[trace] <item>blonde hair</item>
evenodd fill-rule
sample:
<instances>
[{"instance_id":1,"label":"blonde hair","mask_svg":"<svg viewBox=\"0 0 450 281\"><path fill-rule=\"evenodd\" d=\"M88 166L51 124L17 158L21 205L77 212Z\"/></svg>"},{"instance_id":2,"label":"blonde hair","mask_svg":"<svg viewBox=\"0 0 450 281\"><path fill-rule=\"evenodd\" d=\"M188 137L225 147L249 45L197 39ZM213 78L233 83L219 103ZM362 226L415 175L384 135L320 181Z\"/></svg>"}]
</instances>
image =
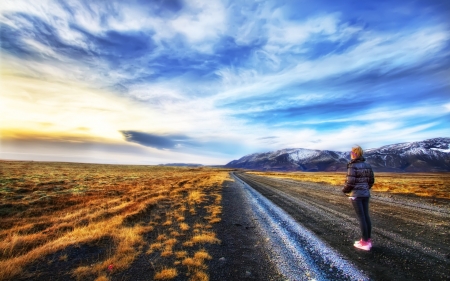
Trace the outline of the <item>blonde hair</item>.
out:
<instances>
[{"instance_id":1,"label":"blonde hair","mask_svg":"<svg viewBox=\"0 0 450 281\"><path fill-rule=\"evenodd\" d=\"M362 156L363 156L363 150L359 145L355 145L354 148L353 146L351 151L355 154L356 158L358 158Z\"/></svg>"}]
</instances>

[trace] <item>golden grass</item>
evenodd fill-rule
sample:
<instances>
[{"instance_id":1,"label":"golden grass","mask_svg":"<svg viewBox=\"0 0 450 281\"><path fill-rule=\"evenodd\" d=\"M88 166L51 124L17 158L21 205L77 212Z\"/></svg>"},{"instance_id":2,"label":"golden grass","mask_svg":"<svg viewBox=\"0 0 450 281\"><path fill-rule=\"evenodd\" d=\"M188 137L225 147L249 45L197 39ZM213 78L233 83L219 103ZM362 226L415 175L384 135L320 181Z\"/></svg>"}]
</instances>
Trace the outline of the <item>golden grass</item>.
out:
<instances>
[{"instance_id":1,"label":"golden grass","mask_svg":"<svg viewBox=\"0 0 450 281\"><path fill-rule=\"evenodd\" d=\"M188 196L188 200L189 204L195 204L202 203L204 198L204 195L202 191L200 190L194 190L190 192Z\"/></svg>"},{"instance_id":2,"label":"golden grass","mask_svg":"<svg viewBox=\"0 0 450 281\"><path fill-rule=\"evenodd\" d=\"M180 230L183 231L188 231L190 228L188 224L186 223L180 223L179 226Z\"/></svg>"},{"instance_id":3,"label":"golden grass","mask_svg":"<svg viewBox=\"0 0 450 281\"><path fill-rule=\"evenodd\" d=\"M181 258L185 258L188 254L188 252L186 251L177 251L179 252L175 252L175 254L176 258L181 259Z\"/></svg>"},{"instance_id":4,"label":"golden grass","mask_svg":"<svg viewBox=\"0 0 450 281\"><path fill-rule=\"evenodd\" d=\"M197 271L194 271L191 278L189 278L189 281L209 281L209 277L208 274L203 271L199 270L195 270Z\"/></svg>"},{"instance_id":5,"label":"golden grass","mask_svg":"<svg viewBox=\"0 0 450 281\"><path fill-rule=\"evenodd\" d=\"M191 242L194 244L206 244L204 243L212 244L219 243L220 241L220 240L216 238L216 234L213 232L201 232L203 233L196 234L192 237L190 241L187 242Z\"/></svg>"},{"instance_id":6,"label":"golden grass","mask_svg":"<svg viewBox=\"0 0 450 281\"><path fill-rule=\"evenodd\" d=\"M205 249L202 249L198 251L194 254L194 259L203 260L201 261L208 260L212 259L212 258L209 254Z\"/></svg>"},{"instance_id":7,"label":"golden grass","mask_svg":"<svg viewBox=\"0 0 450 281\"><path fill-rule=\"evenodd\" d=\"M176 268L166 268L162 270L161 271L156 273L154 277L155 280L169 280L174 278L178 275L177 270Z\"/></svg>"},{"instance_id":8,"label":"golden grass","mask_svg":"<svg viewBox=\"0 0 450 281\"><path fill-rule=\"evenodd\" d=\"M150 166L134 166L0 161L0 217L2 224L0 231L0 280L9 280L20 275L27 266L50 254L62 251L59 260L70 263L68 256L64 251L69 247L86 244L95 245L96 241L112 241L106 246L109 254L85 266L75 267L71 274L77 278L87 278L93 280L109 280L104 271L111 267L115 271L126 270L138 256L147 254L160 255L161 265L155 264L156 268L164 268L154 276L162 280L174 278L173 268L166 268L168 262L173 264L173 259L178 258L179 268L174 269L177 274L188 268L181 263L195 248L208 243L220 243L212 230L211 224L220 220L221 188L223 181L229 178L228 174L229 170L222 169ZM206 218L192 215L206 212ZM183 250L184 243L188 243L187 250Z\"/></svg>"},{"instance_id":9,"label":"golden grass","mask_svg":"<svg viewBox=\"0 0 450 281\"><path fill-rule=\"evenodd\" d=\"M107 276L103 275L100 276L93 281L109 281L109 278Z\"/></svg>"},{"instance_id":10,"label":"golden grass","mask_svg":"<svg viewBox=\"0 0 450 281\"><path fill-rule=\"evenodd\" d=\"M185 257L182 262L183 265L187 266L190 270L191 272L200 269L204 270L207 269L207 265L206 267L205 262L207 260L213 259L212 258L205 249L201 249L195 253L193 257Z\"/></svg>"},{"instance_id":11,"label":"golden grass","mask_svg":"<svg viewBox=\"0 0 450 281\"><path fill-rule=\"evenodd\" d=\"M450 173L397 173L375 172L375 183L373 187L373 191L408 194L414 194L418 196L450 199ZM327 183L336 186L340 188L345 184L346 172L248 172L254 174L278 178L286 178L300 181L319 182Z\"/></svg>"},{"instance_id":12,"label":"golden grass","mask_svg":"<svg viewBox=\"0 0 450 281\"><path fill-rule=\"evenodd\" d=\"M185 258L181 263L189 268L205 268L205 266L202 260L200 260L188 257L189 258Z\"/></svg>"}]
</instances>

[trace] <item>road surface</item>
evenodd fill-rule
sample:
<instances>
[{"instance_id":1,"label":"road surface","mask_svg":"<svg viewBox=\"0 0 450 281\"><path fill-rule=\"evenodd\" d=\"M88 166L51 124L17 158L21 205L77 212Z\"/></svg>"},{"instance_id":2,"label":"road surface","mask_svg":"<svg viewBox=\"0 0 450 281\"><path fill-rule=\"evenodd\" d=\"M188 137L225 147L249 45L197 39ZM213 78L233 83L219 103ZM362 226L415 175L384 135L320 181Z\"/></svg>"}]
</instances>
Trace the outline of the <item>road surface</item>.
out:
<instances>
[{"instance_id":1,"label":"road surface","mask_svg":"<svg viewBox=\"0 0 450 281\"><path fill-rule=\"evenodd\" d=\"M380 280L450 280L450 200L436 200L414 197L372 192L370 206L373 229L373 247L370 253L353 248L353 242L360 238L359 226L351 203L339 188L324 184L301 182L285 179L278 179L237 172L233 175L242 181L248 195L254 202L255 212L259 212L260 220L265 222L272 230L265 230L270 235L279 268L289 279L296 280L326 279L331 280L342 279L355 280L361 279ZM282 217L275 209L279 209L296 223Z\"/></svg>"}]
</instances>

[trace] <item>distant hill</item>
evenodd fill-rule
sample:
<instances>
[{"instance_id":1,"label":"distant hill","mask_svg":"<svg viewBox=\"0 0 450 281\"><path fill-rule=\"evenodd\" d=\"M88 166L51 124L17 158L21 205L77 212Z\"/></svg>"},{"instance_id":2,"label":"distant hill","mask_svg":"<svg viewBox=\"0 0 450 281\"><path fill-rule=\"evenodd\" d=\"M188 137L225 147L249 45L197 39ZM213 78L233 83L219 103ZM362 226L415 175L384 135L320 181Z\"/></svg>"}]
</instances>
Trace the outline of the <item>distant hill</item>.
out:
<instances>
[{"instance_id":1,"label":"distant hill","mask_svg":"<svg viewBox=\"0 0 450 281\"><path fill-rule=\"evenodd\" d=\"M202 164L188 163L168 163L166 164L161 164L158 166L181 166L194 167L198 167L203 166Z\"/></svg>"},{"instance_id":2,"label":"distant hill","mask_svg":"<svg viewBox=\"0 0 450 281\"><path fill-rule=\"evenodd\" d=\"M367 162L372 165L374 171L397 172L450 172L450 138L435 138L418 142L414 142L395 144L389 145L374 149L367 149L364 154ZM235 168L242 168L246 169L280 171L346 171L347 164L350 160L349 152L343 152L324 150L315 150L299 148L290 148L271 152L251 154L230 162L224 167Z\"/></svg>"}]
</instances>

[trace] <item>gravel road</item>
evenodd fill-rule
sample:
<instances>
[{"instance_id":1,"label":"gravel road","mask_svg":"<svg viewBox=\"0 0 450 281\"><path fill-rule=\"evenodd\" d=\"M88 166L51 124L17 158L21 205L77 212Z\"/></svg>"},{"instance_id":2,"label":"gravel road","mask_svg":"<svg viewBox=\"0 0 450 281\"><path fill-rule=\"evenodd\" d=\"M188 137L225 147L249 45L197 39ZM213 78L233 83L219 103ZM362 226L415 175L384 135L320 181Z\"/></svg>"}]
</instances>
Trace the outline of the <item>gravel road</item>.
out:
<instances>
[{"instance_id":1,"label":"gravel road","mask_svg":"<svg viewBox=\"0 0 450 281\"><path fill-rule=\"evenodd\" d=\"M294 239L305 247L298 252L308 252L310 240L316 240L327 249L331 249L331 259L342 259L332 265L337 268L329 268L330 273L324 273L324 264L329 264L330 252L326 249L324 257L312 258L318 261L316 265L312 264L307 255L306 260L300 263L311 269L299 269L305 274L295 279L307 280L310 274L317 275L316 279L342 279L342 268L347 268L348 279L393 280L450 280L450 200L440 200L373 192L370 204L373 232L372 239L374 245L370 253L353 248L353 242L361 237L354 211L349 200L338 188L324 184L301 182L285 179L276 179L239 172L234 174L285 212L298 223L299 228L305 230L306 234L301 237L287 235L277 243L289 244ZM282 267L283 262L279 262L280 270L286 272ZM354 273L353 264L359 273ZM274 226L274 233L278 232ZM299 258L305 260L305 256Z\"/></svg>"}]
</instances>

